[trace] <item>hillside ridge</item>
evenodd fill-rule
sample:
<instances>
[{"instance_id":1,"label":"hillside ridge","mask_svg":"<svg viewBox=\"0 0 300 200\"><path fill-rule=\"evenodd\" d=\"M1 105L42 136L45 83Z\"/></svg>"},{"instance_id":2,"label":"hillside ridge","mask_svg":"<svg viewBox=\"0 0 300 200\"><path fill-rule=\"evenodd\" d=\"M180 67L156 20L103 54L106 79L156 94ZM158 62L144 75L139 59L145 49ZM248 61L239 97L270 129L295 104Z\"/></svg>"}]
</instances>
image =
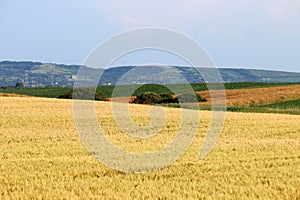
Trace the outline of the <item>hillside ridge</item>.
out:
<instances>
[{"instance_id":1,"label":"hillside ridge","mask_svg":"<svg viewBox=\"0 0 300 200\"><path fill-rule=\"evenodd\" d=\"M2 61L0 64L0 87L15 86L17 82L22 82L27 87L50 86L72 86L76 79L76 75L81 65L69 65L52 63L48 63L25 61ZM96 78L89 76L96 74L103 73L98 85L115 85L123 75L137 67L141 68L143 72L139 73L137 69L135 73L138 76L132 76L124 82L127 84L141 84L146 83L151 79L156 81L156 77L159 84L168 84L172 83L179 84L183 81L177 77L183 77L190 83L203 83L205 82L196 69L191 67L173 66L166 68L155 66L124 66L109 68L105 70L101 68L96 69L83 66L83 68L86 73L86 80ZM300 73L279 71L237 68L219 68L219 71L224 82L254 82L287 83L300 82ZM211 73L210 68L200 68L199 70L207 73ZM174 76L170 76L170 74L174 74ZM178 73L181 76L177 76Z\"/></svg>"}]
</instances>

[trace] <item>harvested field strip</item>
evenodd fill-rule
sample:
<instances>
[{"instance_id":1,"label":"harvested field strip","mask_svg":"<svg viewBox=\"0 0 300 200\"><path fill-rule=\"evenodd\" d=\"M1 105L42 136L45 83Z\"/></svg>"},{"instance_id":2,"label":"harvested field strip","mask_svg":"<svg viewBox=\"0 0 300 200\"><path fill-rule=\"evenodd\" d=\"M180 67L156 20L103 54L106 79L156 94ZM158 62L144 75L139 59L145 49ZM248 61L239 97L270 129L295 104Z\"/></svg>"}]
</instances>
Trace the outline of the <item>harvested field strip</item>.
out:
<instances>
[{"instance_id":1,"label":"harvested field strip","mask_svg":"<svg viewBox=\"0 0 300 200\"><path fill-rule=\"evenodd\" d=\"M297 85L293 86L284 86L276 87L262 88L246 89L230 90L226 90L226 94L227 104L229 106L256 106L270 104L274 103L278 101L286 101L298 99L300 98L300 85ZM204 92L199 92L200 95L208 100L207 102L201 103L199 104L206 105L211 103L211 99L208 91L202 91Z\"/></svg>"}]
</instances>

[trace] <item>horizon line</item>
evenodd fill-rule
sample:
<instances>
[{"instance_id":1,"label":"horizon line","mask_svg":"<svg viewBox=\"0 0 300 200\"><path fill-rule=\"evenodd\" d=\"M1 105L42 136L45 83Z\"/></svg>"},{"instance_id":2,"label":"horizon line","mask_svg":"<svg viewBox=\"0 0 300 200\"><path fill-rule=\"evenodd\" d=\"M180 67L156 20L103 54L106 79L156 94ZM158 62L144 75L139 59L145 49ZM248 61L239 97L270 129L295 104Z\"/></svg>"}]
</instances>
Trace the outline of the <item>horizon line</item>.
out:
<instances>
[{"instance_id":1,"label":"horizon line","mask_svg":"<svg viewBox=\"0 0 300 200\"><path fill-rule=\"evenodd\" d=\"M300 69L299 71L285 71L283 68L282 70L276 69L269 69L264 67L260 68L253 68L250 66L239 66L233 65L231 66L217 65L213 67L215 67L218 69L242 69L253 70L268 71L283 72L296 73L300 73ZM118 65L110 66L107 68L101 68L104 69L108 69L120 67L133 67L140 66L155 65L159 66L159 65L163 66L178 67L188 67L193 68L193 66L184 65L172 64L163 64L150 63L146 64L130 64ZM79 66L83 66L83 64L66 63L56 62L49 62L34 60L0 60L0 64L2 62L31 62L36 63L51 64L62 65L73 66L71 65ZM199 68L210 68L212 67L204 66L199 66Z\"/></svg>"}]
</instances>

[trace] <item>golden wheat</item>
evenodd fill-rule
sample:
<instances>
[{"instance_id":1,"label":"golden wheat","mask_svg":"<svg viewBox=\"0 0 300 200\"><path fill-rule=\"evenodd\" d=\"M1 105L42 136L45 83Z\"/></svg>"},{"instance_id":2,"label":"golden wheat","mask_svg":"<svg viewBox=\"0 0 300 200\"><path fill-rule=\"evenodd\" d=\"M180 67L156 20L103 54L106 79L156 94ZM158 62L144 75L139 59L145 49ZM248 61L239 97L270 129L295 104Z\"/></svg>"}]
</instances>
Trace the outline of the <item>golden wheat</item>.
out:
<instances>
[{"instance_id":1,"label":"golden wheat","mask_svg":"<svg viewBox=\"0 0 300 200\"><path fill-rule=\"evenodd\" d=\"M221 138L213 151L203 160L198 160L198 155L203 139L209 126L211 112L201 111L201 125L194 142L187 152L175 163L159 171L146 174L137 174L123 173L109 168L94 159L84 147L77 134L73 118L71 101L41 98L0 97L0 199L99 199L217 199L251 199L255 198L266 199L300 199L300 116L296 116L273 114L262 114L228 113ZM172 139L178 129L178 109L167 109L168 117L165 128L158 135L148 140L134 139L121 132L116 126L110 109L111 103L107 102L97 102L96 107L99 122L113 143L123 148L134 151L140 150L145 151L159 149ZM130 111L137 113L132 115L133 121L142 126L149 124L148 106L132 105Z\"/></svg>"}]
</instances>

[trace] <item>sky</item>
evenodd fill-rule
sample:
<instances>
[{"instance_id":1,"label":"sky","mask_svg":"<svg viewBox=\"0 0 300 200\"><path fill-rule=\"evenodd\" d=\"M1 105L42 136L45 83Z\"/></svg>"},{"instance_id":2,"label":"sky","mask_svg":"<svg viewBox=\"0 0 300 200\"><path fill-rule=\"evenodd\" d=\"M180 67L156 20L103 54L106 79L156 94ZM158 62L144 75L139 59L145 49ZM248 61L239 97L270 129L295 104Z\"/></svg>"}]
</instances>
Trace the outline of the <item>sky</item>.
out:
<instances>
[{"instance_id":1,"label":"sky","mask_svg":"<svg viewBox=\"0 0 300 200\"><path fill-rule=\"evenodd\" d=\"M138 28L149 27L156 27L174 30L184 34L193 39L203 47L218 67L227 67L263 69L300 72L300 0L153 0L149 1L137 0L51 0L28 0L24 1L12 0L0 0L0 60L35 61L40 61L48 63L81 64L93 49L98 45L109 38L122 32ZM173 65L185 65L184 61L173 55L169 55L164 52L137 52L123 57L116 61L116 65L157 63Z\"/></svg>"}]
</instances>

